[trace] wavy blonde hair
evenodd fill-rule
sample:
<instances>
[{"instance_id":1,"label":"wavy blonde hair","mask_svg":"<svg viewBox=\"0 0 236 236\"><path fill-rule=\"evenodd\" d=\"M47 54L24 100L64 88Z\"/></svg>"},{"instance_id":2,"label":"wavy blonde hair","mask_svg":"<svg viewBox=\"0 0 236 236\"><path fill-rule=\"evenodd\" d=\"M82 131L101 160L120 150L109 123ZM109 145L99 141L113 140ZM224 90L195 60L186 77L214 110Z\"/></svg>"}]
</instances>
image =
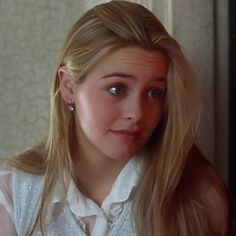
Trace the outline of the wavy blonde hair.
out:
<instances>
[{"instance_id":1,"label":"wavy blonde hair","mask_svg":"<svg viewBox=\"0 0 236 236\"><path fill-rule=\"evenodd\" d=\"M85 13L73 26L69 32L59 59L58 68L65 65L73 81L77 83L82 83L86 75L107 52L117 47L136 46L149 50L163 50L168 58L168 69L166 106L161 126L152 137L152 148L149 153L151 157L142 177L134 199L133 209L135 217L136 228L138 235L144 235L151 236L155 235L166 236L176 235L187 236L207 235L204 212L201 206L187 188L183 180L183 172L190 148L193 144L198 126L200 110L199 93L193 70L184 56L178 44L168 33L156 17L148 10L139 4L123 1L111 1L111 2L98 5ZM10 164L25 171L38 175L45 175L45 181L42 194L40 211L31 232L38 226L45 235L44 219L53 188L58 178L64 184L65 190L64 200L65 199L69 180L64 173L68 172L73 177L75 173L72 154L73 144L75 140L74 127L74 117L63 100L59 91L60 85L57 73L56 73L51 93L51 112L50 129L47 141L11 160Z\"/></svg>"}]
</instances>

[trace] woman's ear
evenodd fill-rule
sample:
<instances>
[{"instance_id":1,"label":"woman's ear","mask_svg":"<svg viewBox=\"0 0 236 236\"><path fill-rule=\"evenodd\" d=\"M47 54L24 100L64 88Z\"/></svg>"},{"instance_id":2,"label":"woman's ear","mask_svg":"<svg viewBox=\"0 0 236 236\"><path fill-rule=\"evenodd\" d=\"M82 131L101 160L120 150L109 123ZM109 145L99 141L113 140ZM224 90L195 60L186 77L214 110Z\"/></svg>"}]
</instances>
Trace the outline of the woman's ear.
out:
<instances>
[{"instance_id":1,"label":"woman's ear","mask_svg":"<svg viewBox=\"0 0 236 236\"><path fill-rule=\"evenodd\" d=\"M66 104L67 103L73 103L74 101L74 94L75 88L74 90L75 85L71 79L71 77L66 67L62 66L64 67L60 67L57 72L58 74L59 81L60 85L60 92L62 97Z\"/></svg>"}]
</instances>

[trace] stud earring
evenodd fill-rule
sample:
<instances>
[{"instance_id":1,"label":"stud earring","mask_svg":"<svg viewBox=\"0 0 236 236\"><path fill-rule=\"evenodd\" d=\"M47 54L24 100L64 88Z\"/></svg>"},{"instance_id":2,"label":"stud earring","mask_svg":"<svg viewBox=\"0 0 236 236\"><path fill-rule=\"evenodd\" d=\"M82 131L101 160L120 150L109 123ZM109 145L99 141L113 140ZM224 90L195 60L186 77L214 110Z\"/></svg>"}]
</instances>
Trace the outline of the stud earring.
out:
<instances>
[{"instance_id":1,"label":"stud earring","mask_svg":"<svg viewBox=\"0 0 236 236\"><path fill-rule=\"evenodd\" d=\"M68 110L72 112L74 111L74 103L73 105L72 100L69 100Z\"/></svg>"}]
</instances>

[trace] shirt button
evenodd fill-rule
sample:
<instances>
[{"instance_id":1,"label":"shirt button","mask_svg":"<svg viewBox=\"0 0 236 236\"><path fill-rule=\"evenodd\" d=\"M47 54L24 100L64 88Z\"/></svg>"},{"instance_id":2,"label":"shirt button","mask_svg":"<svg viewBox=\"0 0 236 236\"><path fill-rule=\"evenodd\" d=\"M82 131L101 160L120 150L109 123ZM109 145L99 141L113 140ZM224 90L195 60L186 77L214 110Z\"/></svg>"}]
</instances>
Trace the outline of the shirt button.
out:
<instances>
[{"instance_id":1,"label":"shirt button","mask_svg":"<svg viewBox=\"0 0 236 236\"><path fill-rule=\"evenodd\" d=\"M115 204L111 207L110 211L110 215L114 217L117 216L122 212L123 208L121 204Z\"/></svg>"}]
</instances>

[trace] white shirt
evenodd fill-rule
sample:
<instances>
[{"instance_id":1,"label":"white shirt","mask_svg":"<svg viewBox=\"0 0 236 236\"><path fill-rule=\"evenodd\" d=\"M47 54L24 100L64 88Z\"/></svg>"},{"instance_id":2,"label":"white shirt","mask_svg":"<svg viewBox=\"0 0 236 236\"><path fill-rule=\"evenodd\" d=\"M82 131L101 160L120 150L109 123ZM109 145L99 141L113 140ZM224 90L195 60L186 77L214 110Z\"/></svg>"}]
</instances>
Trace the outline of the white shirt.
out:
<instances>
[{"instance_id":1,"label":"white shirt","mask_svg":"<svg viewBox=\"0 0 236 236\"><path fill-rule=\"evenodd\" d=\"M138 183L143 166L143 162L139 156L131 159L121 171L113 185L110 193L105 199L100 207L93 201L84 196L77 188L72 180L70 182L67 199L70 209L78 221L79 224L85 232L92 236L100 236L105 235L110 224L118 218L123 209L123 203L128 200L134 188ZM15 236L16 234L14 223L14 208L12 198L12 170L0 170L0 235L9 236ZM58 182L53 193L52 204L56 206L61 200L61 186Z\"/></svg>"}]
</instances>

